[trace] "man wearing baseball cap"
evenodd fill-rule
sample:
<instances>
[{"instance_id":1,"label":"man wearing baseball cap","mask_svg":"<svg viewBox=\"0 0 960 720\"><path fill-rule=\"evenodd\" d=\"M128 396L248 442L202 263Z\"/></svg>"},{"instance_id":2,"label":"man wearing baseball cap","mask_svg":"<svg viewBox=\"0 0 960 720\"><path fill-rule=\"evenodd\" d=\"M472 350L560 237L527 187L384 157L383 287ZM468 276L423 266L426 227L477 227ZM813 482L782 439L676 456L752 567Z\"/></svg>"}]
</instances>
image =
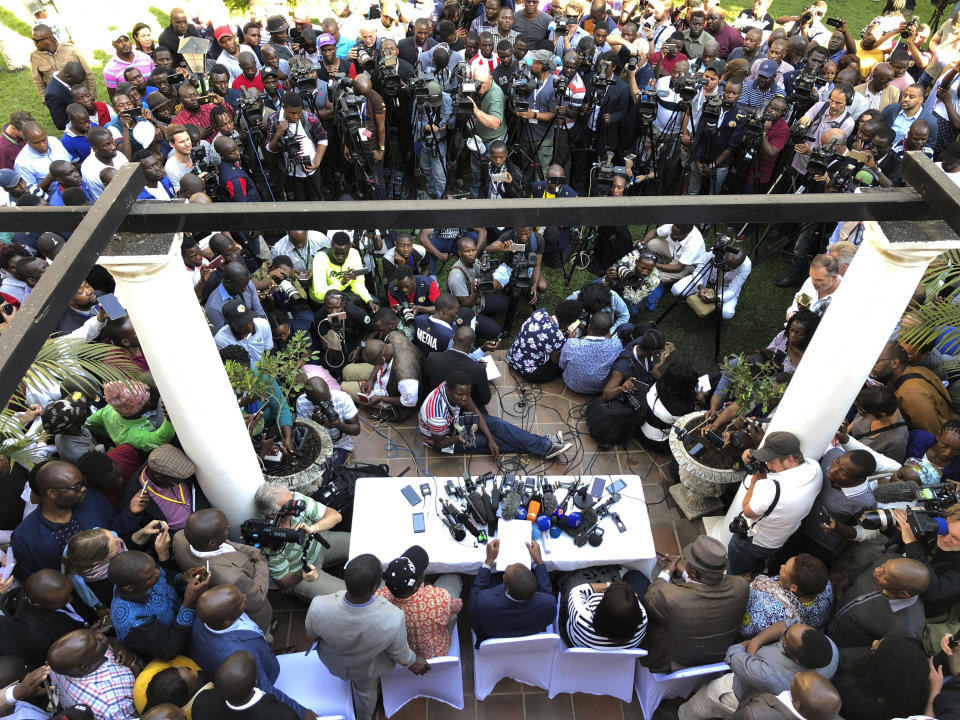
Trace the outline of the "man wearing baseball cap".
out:
<instances>
[{"instance_id":1,"label":"man wearing baseball cap","mask_svg":"<svg viewBox=\"0 0 960 720\"><path fill-rule=\"evenodd\" d=\"M454 122L452 100L448 92L443 92L439 83L431 80L427 85L427 97L423 104L417 104L414 115L414 141L419 144L420 151L419 158L420 168L425 180L427 195L432 199L441 199L446 185L445 161L447 152L446 139L448 126Z\"/></svg>"},{"instance_id":2,"label":"man wearing baseball cap","mask_svg":"<svg viewBox=\"0 0 960 720\"><path fill-rule=\"evenodd\" d=\"M776 61L768 58L760 62L755 78L748 80L744 83L739 101L740 106L753 110L765 106L773 97L786 95L784 87L778 79L778 65Z\"/></svg>"},{"instance_id":3,"label":"man wearing baseball cap","mask_svg":"<svg viewBox=\"0 0 960 720\"><path fill-rule=\"evenodd\" d=\"M243 296L229 298L222 306L225 325L218 330L214 337L218 350L231 345L239 345L247 351L251 365L255 365L265 351L273 349L273 340L269 323L266 319L259 317L253 308L247 306Z\"/></svg>"},{"instance_id":4,"label":"man wearing baseball cap","mask_svg":"<svg viewBox=\"0 0 960 720\"><path fill-rule=\"evenodd\" d=\"M112 44L115 50L115 56L105 63L103 71L104 82L108 92L111 102L117 87L120 83L125 81L123 75L125 69L132 66L140 70L141 74L146 77L150 75L154 67L154 63L150 56L134 48L132 44L128 33L120 31L113 37Z\"/></svg>"},{"instance_id":5,"label":"man wearing baseball cap","mask_svg":"<svg viewBox=\"0 0 960 720\"><path fill-rule=\"evenodd\" d=\"M413 651L428 658L441 656L448 653L451 645L451 630L463 604L459 597L463 583L457 574L443 574L430 586L424 582L429 559L427 552L420 545L414 545L406 550L401 556L391 561L383 574L384 586L376 593L404 612L408 644Z\"/></svg>"},{"instance_id":6,"label":"man wearing baseball cap","mask_svg":"<svg viewBox=\"0 0 960 720\"><path fill-rule=\"evenodd\" d=\"M229 71L231 83L244 73L240 64L240 54L246 52L253 56L257 71L259 71L260 63L253 49L249 45L238 43L232 27L223 25L216 28L214 32L215 39L223 50L217 58L217 62L225 67Z\"/></svg>"},{"instance_id":7,"label":"man wearing baseball cap","mask_svg":"<svg viewBox=\"0 0 960 720\"><path fill-rule=\"evenodd\" d=\"M743 481L747 492L743 499L740 513L730 525L733 534L728 544L729 574L741 574L763 570L769 558L775 554L798 528L809 511L822 487L822 473L819 464L814 460L803 456L798 438L790 432L778 431L766 435L760 449L744 451L743 458L745 463L758 463L753 472Z\"/></svg>"}]
</instances>

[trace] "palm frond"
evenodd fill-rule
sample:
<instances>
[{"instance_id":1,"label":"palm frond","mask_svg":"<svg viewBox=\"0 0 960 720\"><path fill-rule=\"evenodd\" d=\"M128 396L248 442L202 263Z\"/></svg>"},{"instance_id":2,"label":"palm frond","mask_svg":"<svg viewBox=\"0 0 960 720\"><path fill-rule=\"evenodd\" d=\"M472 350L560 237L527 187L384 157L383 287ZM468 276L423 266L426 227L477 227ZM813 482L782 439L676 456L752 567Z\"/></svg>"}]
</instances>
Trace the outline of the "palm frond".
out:
<instances>
[{"instance_id":1,"label":"palm frond","mask_svg":"<svg viewBox=\"0 0 960 720\"><path fill-rule=\"evenodd\" d=\"M955 285L960 278L960 249L950 249L931 262L925 274L923 284L933 284L935 291L946 285Z\"/></svg>"},{"instance_id":2,"label":"palm frond","mask_svg":"<svg viewBox=\"0 0 960 720\"><path fill-rule=\"evenodd\" d=\"M903 323L898 332L898 339L905 344L915 347L923 347L934 342L939 338L941 345L960 340L960 306L946 300L935 300L910 311L907 316L907 322Z\"/></svg>"},{"instance_id":3,"label":"palm frond","mask_svg":"<svg viewBox=\"0 0 960 720\"><path fill-rule=\"evenodd\" d=\"M0 412L0 454L9 458L11 462L18 462L29 469L47 455L39 445L44 443L49 436L42 431L36 432L30 432L21 425L16 412L8 408Z\"/></svg>"}]
</instances>

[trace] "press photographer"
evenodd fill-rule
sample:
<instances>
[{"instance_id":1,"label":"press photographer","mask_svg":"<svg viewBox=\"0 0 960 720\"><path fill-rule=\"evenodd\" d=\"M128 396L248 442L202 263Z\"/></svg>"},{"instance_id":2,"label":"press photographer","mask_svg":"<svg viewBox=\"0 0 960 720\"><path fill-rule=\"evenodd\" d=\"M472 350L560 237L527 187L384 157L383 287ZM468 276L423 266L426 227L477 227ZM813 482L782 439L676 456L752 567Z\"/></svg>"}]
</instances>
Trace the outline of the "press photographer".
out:
<instances>
[{"instance_id":1,"label":"press photographer","mask_svg":"<svg viewBox=\"0 0 960 720\"><path fill-rule=\"evenodd\" d=\"M499 271L495 276L506 289L504 293L510 297L528 297L531 304L536 304L539 294L547 290L547 282L541 271L544 246L544 239L530 227L526 226L508 230L485 248L490 252L502 252L502 275L498 277Z\"/></svg>"},{"instance_id":2,"label":"press photographer","mask_svg":"<svg viewBox=\"0 0 960 720\"><path fill-rule=\"evenodd\" d=\"M693 166L690 171L689 195L699 195L704 178L710 181L710 195L717 195L722 192L728 171L741 142L747 120L747 113L736 104L741 92L741 84L730 79L723 88L720 107L716 109L713 103L708 103L703 106L699 123L696 128L696 138L692 150Z\"/></svg>"},{"instance_id":3,"label":"press photographer","mask_svg":"<svg viewBox=\"0 0 960 720\"><path fill-rule=\"evenodd\" d=\"M504 95L500 88L494 84L489 69L481 65L476 69L475 80L477 84L475 93L465 94L472 110L471 114L465 118L458 118L458 122L463 123L486 146L482 150L478 147L470 153L473 182L470 195L475 198L482 197L501 197L499 191L495 194L490 194L493 182L486 183L487 172L481 172L481 165L486 166L487 159L493 164L493 147L507 134L504 117L505 103ZM517 171L515 180L517 188L516 194L502 195L508 197L520 197L519 184L522 176ZM506 161L506 146L503 142L503 160L496 165L500 168ZM509 184L514 184L512 179Z\"/></svg>"},{"instance_id":4,"label":"press photographer","mask_svg":"<svg viewBox=\"0 0 960 720\"><path fill-rule=\"evenodd\" d=\"M436 281L427 276L415 275L412 269L405 265L397 268L393 281L388 287L387 297L390 308L396 311L401 322L409 331L417 314L432 314L434 310L434 303L440 294Z\"/></svg>"},{"instance_id":5,"label":"press photographer","mask_svg":"<svg viewBox=\"0 0 960 720\"><path fill-rule=\"evenodd\" d=\"M334 92L334 118L343 146L344 159L351 165L352 186L363 197L372 190L377 199L385 199L386 193L384 182L383 162L386 145L386 126L385 105L380 95L373 90L370 76L361 73L351 84L341 81Z\"/></svg>"},{"instance_id":6,"label":"press photographer","mask_svg":"<svg viewBox=\"0 0 960 720\"><path fill-rule=\"evenodd\" d=\"M303 393L296 400L295 408L297 417L302 417L310 419L326 428L334 447L333 453L324 463L324 479L329 478L335 468L343 465L348 455L354 448L353 437L360 435L361 429L357 408L348 394L339 390L332 390L322 378L313 377L306 380Z\"/></svg>"},{"instance_id":7,"label":"press photographer","mask_svg":"<svg viewBox=\"0 0 960 720\"><path fill-rule=\"evenodd\" d=\"M733 534L728 544L729 574L740 574L763 570L768 561L787 541L799 527L803 518L808 514L822 486L822 475L819 463L803 456L798 438L793 433L781 431L767 434L760 449L744 451L743 455L744 467L751 474L743 481L747 489L742 502L742 509L729 526Z\"/></svg>"},{"instance_id":8,"label":"press photographer","mask_svg":"<svg viewBox=\"0 0 960 720\"><path fill-rule=\"evenodd\" d=\"M257 490L254 498L258 514L263 518L276 519L275 523L280 530L302 530L307 535L303 542L263 543L261 549L267 559L271 578L283 592L287 592L308 603L315 597L343 590L345 586L342 580L325 572L320 568L345 563L348 554L350 533L344 532L330 532L341 520L340 513L298 493L292 493L284 488L264 483ZM329 545L327 549L308 535L321 533ZM284 508L292 508L295 514L284 514Z\"/></svg>"},{"instance_id":9,"label":"press photographer","mask_svg":"<svg viewBox=\"0 0 960 720\"><path fill-rule=\"evenodd\" d=\"M324 188L318 169L323 159L328 142L326 133L317 117L304 109L300 94L288 91L282 98L282 109L270 116L266 126L266 134L270 138L267 148L271 153L282 156L286 178L287 198L299 200L321 200L324 196Z\"/></svg>"},{"instance_id":10,"label":"press photographer","mask_svg":"<svg viewBox=\"0 0 960 720\"><path fill-rule=\"evenodd\" d=\"M414 141L419 144L419 169L424 179L427 196L434 199L442 198L446 185L447 138L448 130L454 121L453 107L450 95L442 90L440 84L435 81L430 81L423 84L424 95L419 89L420 85L415 85L415 103L413 113L413 132Z\"/></svg>"},{"instance_id":11,"label":"press photographer","mask_svg":"<svg viewBox=\"0 0 960 720\"><path fill-rule=\"evenodd\" d=\"M569 51L563 56L561 72L554 77L554 105L556 111L554 150L555 162L563 168L566 175L574 185L574 147L578 138L582 138L582 134L578 133L578 119L586 93L586 86L579 73L579 58L575 51ZM579 126L581 130L584 126L581 122Z\"/></svg>"},{"instance_id":12,"label":"press photographer","mask_svg":"<svg viewBox=\"0 0 960 720\"><path fill-rule=\"evenodd\" d=\"M853 87L839 82L830 94L828 102L816 102L791 128L791 141L794 145L795 155L792 162L792 168L799 177L806 174L808 158L812 150L820 146L823 134L829 129L841 129L847 138L852 134L855 122L848 109L854 98Z\"/></svg>"},{"instance_id":13,"label":"press photographer","mask_svg":"<svg viewBox=\"0 0 960 720\"><path fill-rule=\"evenodd\" d=\"M492 317L504 313L508 310L509 300L502 292L503 286L495 274L497 269L487 255L482 259L477 259L477 244L475 240L466 236L459 239L458 246L458 260L451 268L447 278L447 291L455 296L462 307L470 308L477 313L475 330L478 337L487 340L499 337L503 331L501 325Z\"/></svg>"}]
</instances>

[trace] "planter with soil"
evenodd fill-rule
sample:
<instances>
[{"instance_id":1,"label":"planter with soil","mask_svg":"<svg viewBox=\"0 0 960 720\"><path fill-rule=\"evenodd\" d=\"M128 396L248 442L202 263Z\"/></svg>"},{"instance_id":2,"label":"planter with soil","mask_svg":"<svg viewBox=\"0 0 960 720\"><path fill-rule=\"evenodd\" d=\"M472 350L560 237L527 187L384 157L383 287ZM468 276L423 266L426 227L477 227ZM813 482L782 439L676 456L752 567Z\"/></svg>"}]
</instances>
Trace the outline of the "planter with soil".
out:
<instances>
[{"instance_id":1,"label":"planter with soil","mask_svg":"<svg viewBox=\"0 0 960 720\"><path fill-rule=\"evenodd\" d=\"M294 446L297 446L296 439L299 433L305 433L303 443L300 447L300 454L287 456L279 463L268 463L264 475L266 482L286 487L290 490L310 496L317 491L321 482L326 460L332 455L333 445L329 435L325 428L310 419L298 417L294 423Z\"/></svg>"},{"instance_id":2,"label":"planter with soil","mask_svg":"<svg viewBox=\"0 0 960 720\"><path fill-rule=\"evenodd\" d=\"M696 411L681 418L675 424L683 429L692 428L690 432L682 439L674 433L670 433L668 442L679 467L680 484L672 485L668 490L688 520L693 520L723 511L723 503L719 498L730 485L740 483L746 475L745 471L730 469L739 458L737 451L730 449L718 449L700 435L699 426L705 413ZM689 450L702 441L703 447L697 458L691 456Z\"/></svg>"}]
</instances>

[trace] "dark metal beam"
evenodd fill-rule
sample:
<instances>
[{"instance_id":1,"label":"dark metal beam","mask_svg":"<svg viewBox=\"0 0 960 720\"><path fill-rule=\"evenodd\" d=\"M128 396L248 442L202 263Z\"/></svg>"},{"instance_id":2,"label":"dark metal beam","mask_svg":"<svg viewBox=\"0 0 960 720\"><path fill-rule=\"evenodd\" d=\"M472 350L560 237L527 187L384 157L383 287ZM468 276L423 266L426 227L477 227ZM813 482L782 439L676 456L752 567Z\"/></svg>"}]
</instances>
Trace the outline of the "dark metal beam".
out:
<instances>
[{"instance_id":1,"label":"dark metal beam","mask_svg":"<svg viewBox=\"0 0 960 720\"><path fill-rule=\"evenodd\" d=\"M5 407L19 385L24 374L59 321L63 311L111 238L118 228L144 186L144 175L140 163L131 163L123 166L98 200L89 210L53 263L24 302L6 330L0 336L0 408Z\"/></svg>"},{"instance_id":2,"label":"dark metal beam","mask_svg":"<svg viewBox=\"0 0 960 720\"><path fill-rule=\"evenodd\" d=\"M901 171L904 177L923 199L933 210L932 217L938 217L948 224L956 233L960 235L960 188L939 169L934 164L923 152L912 151L905 154L901 167Z\"/></svg>"},{"instance_id":3,"label":"dark metal beam","mask_svg":"<svg viewBox=\"0 0 960 720\"><path fill-rule=\"evenodd\" d=\"M861 194L677 196L610 198L576 198L552 201L538 199L453 201L449 200L360 202L301 202L233 204L229 203L200 204L162 203L134 206L119 228L126 232L171 232L193 230L383 227L387 228L408 228L429 226L476 227L496 225L550 225L571 226L603 224L631 225L674 222L723 224L780 222L874 220L889 220L924 217L930 213L925 199L913 189L903 188ZM15 231L54 231L71 229L89 209L85 208L22 208L0 209L0 226Z\"/></svg>"}]
</instances>

